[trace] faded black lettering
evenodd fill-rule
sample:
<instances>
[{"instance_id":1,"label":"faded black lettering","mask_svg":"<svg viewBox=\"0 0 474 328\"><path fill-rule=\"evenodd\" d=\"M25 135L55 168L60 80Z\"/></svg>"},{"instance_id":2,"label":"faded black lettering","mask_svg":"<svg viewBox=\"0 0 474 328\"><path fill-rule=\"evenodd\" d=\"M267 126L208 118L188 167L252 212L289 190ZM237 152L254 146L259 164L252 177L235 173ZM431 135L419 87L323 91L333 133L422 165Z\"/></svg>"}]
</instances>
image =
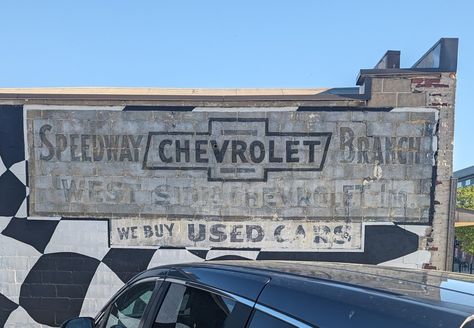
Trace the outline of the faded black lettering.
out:
<instances>
[{"instance_id":1,"label":"faded black lettering","mask_svg":"<svg viewBox=\"0 0 474 328\"><path fill-rule=\"evenodd\" d=\"M132 152L131 154L129 139L128 135L123 135L125 136L122 136L121 150L120 153L119 161L123 161L126 159L131 162L133 161Z\"/></svg>"},{"instance_id":2,"label":"faded black lettering","mask_svg":"<svg viewBox=\"0 0 474 328\"><path fill-rule=\"evenodd\" d=\"M247 242L259 242L263 240L264 236L264 231L262 227L258 225L247 225L246 228L246 238Z\"/></svg>"},{"instance_id":3,"label":"faded black lettering","mask_svg":"<svg viewBox=\"0 0 474 328\"><path fill-rule=\"evenodd\" d=\"M107 151L107 157L108 161L117 161L118 157L119 143L119 136L117 135L105 135L104 138L105 147Z\"/></svg>"},{"instance_id":4,"label":"faded black lettering","mask_svg":"<svg viewBox=\"0 0 474 328\"><path fill-rule=\"evenodd\" d=\"M205 240L206 236L206 226L203 224L198 224L198 232L195 231L195 224L188 224L188 239L193 242L197 242Z\"/></svg>"},{"instance_id":5,"label":"faded black lettering","mask_svg":"<svg viewBox=\"0 0 474 328\"><path fill-rule=\"evenodd\" d=\"M237 163L237 157L239 157L241 162L243 163L247 163L248 161L245 156L245 152L247 148L247 144L243 141L239 140L232 140L232 163Z\"/></svg>"},{"instance_id":6,"label":"faded black lettering","mask_svg":"<svg viewBox=\"0 0 474 328\"><path fill-rule=\"evenodd\" d=\"M265 148L264 144L260 141L254 141L250 144L249 148L250 156L251 161L255 163L260 163L264 160L265 156ZM258 157L256 154L256 148L258 148Z\"/></svg>"},{"instance_id":7,"label":"faded black lettering","mask_svg":"<svg viewBox=\"0 0 474 328\"><path fill-rule=\"evenodd\" d=\"M295 162L295 163L299 162L299 158L298 157L294 157L292 156L298 154L298 149L294 149L293 146L299 145L300 142L297 140L289 140L287 141L286 142L286 162L291 163L291 162Z\"/></svg>"},{"instance_id":8,"label":"faded black lettering","mask_svg":"<svg viewBox=\"0 0 474 328\"><path fill-rule=\"evenodd\" d=\"M225 139L221 147L222 148L220 148L215 140L211 140L210 143L214 153L217 163L222 163L224 159L224 157L230 141Z\"/></svg>"},{"instance_id":9,"label":"faded black lettering","mask_svg":"<svg viewBox=\"0 0 474 328\"><path fill-rule=\"evenodd\" d=\"M283 162L283 158L275 156L275 142L274 140L270 140L269 143L269 162L279 163Z\"/></svg>"},{"instance_id":10,"label":"faded black lettering","mask_svg":"<svg viewBox=\"0 0 474 328\"><path fill-rule=\"evenodd\" d=\"M77 155L76 151L78 148L79 147L77 143L76 145L76 141L79 139L79 135L77 134L71 134L70 137L70 151L71 161L80 161L80 157L81 156Z\"/></svg>"},{"instance_id":11,"label":"faded black lettering","mask_svg":"<svg viewBox=\"0 0 474 328\"><path fill-rule=\"evenodd\" d=\"M340 130L340 150L347 154L347 157L346 157L340 162L346 163L350 163L354 160L355 154L353 143L355 134L354 133L352 129L348 127L341 127ZM347 148L348 152L348 154L346 151Z\"/></svg>"},{"instance_id":12,"label":"faded black lettering","mask_svg":"<svg viewBox=\"0 0 474 328\"><path fill-rule=\"evenodd\" d=\"M176 152L176 162L181 162L181 154L184 153L185 161L185 162L189 162L190 160L190 145L189 140L185 140L184 142L184 146L181 146L181 142L180 140L176 140L175 142Z\"/></svg>"},{"instance_id":13,"label":"faded black lettering","mask_svg":"<svg viewBox=\"0 0 474 328\"><path fill-rule=\"evenodd\" d=\"M92 157L88 155L89 151L89 147L90 147L89 143L88 143L91 138L91 136L89 135L81 135L81 158L83 162L89 161L88 162L92 161Z\"/></svg>"},{"instance_id":14,"label":"faded black lettering","mask_svg":"<svg viewBox=\"0 0 474 328\"><path fill-rule=\"evenodd\" d=\"M226 240L227 238L225 231L226 226L223 224L212 224L210 228L210 235L209 240L212 242L222 242Z\"/></svg>"},{"instance_id":15,"label":"faded black lettering","mask_svg":"<svg viewBox=\"0 0 474 328\"><path fill-rule=\"evenodd\" d=\"M243 229L243 225L234 225L230 233L230 242L243 242L244 240L242 237L242 233L241 229Z\"/></svg>"},{"instance_id":16,"label":"faded black lettering","mask_svg":"<svg viewBox=\"0 0 474 328\"><path fill-rule=\"evenodd\" d=\"M303 145L307 145L308 146L309 156L309 162L311 163L315 162L315 146L319 145L322 143L319 141L311 141L305 140L304 142L303 140Z\"/></svg>"},{"instance_id":17,"label":"faded black lettering","mask_svg":"<svg viewBox=\"0 0 474 328\"><path fill-rule=\"evenodd\" d=\"M48 124L44 124L40 129L39 133L42 144L46 146L48 150L48 154L46 155L40 154L40 159L46 161L47 161L51 160L54 156L54 148L50 141L48 140L46 136L46 132L51 130L52 126Z\"/></svg>"},{"instance_id":18,"label":"faded black lettering","mask_svg":"<svg viewBox=\"0 0 474 328\"><path fill-rule=\"evenodd\" d=\"M166 157L165 154L165 146L168 145L172 145L172 141L168 139L164 139L166 140L162 140L159 145L159 156L161 161L165 163L170 163L172 162L172 158L170 157Z\"/></svg>"},{"instance_id":19,"label":"faded black lettering","mask_svg":"<svg viewBox=\"0 0 474 328\"><path fill-rule=\"evenodd\" d=\"M207 154L207 149L202 149L201 147L206 145L207 147L208 141L206 140L196 140L195 145L195 159L197 163L208 163L209 161L209 159L205 157L202 156L206 154Z\"/></svg>"}]
</instances>

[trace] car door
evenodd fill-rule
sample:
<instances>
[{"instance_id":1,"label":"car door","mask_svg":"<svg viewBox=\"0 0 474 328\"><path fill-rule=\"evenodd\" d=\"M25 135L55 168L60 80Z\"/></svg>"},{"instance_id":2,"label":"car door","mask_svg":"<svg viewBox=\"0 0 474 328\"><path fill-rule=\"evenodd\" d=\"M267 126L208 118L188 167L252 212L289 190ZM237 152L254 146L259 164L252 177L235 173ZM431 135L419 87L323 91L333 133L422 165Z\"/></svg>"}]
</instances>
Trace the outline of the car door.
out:
<instances>
[{"instance_id":1,"label":"car door","mask_svg":"<svg viewBox=\"0 0 474 328\"><path fill-rule=\"evenodd\" d=\"M190 265L170 269L157 297L156 308L149 311L154 313L149 316L150 320L145 323L144 328L198 328L245 327L249 319L256 300L261 291L270 279L267 275L254 273L235 267L229 267Z\"/></svg>"},{"instance_id":2,"label":"car door","mask_svg":"<svg viewBox=\"0 0 474 328\"><path fill-rule=\"evenodd\" d=\"M223 291L205 286L175 279L172 279L166 283L166 292L159 308L155 313L154 321L147 327L160 328L210 328L233 327L245 327L247 321L250 316L254 302L244 299Z\"/></svg>"},{"instance_id":3,"label":"car door","mask_svg":"<svg viewBox=\"0 0 474 328\"><path fill-rule=\"evenodd\" d=\"M150 308L155 301L163 281L161 278L148 278L136 282L119 292L109 303L101 315L96 320L95 328L142 328Z\"/></svg>"}]
</instances>

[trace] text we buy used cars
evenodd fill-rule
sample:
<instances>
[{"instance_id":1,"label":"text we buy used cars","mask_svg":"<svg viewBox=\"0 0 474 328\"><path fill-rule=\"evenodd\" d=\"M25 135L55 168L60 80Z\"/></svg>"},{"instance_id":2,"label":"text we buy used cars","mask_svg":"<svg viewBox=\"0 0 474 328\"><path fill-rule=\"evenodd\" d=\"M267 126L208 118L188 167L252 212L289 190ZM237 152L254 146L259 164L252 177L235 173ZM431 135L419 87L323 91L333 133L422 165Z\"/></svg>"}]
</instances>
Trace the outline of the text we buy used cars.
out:
<instances>
[{"instance_id":1,"label":"text we buy used cars","mask_svg":"<svg viewBox=\"0 0 474 328\"><path fill-rule=\"evenodd\" d=\"M66 328L83 327L107 328L184 327L194 328L205 327L410 327L474 327L474 277L444 272L386 268L378 266L317 262L233 261L217 262L186 264L154 268L139 274L118 292L95 318L74 318L61 325Z\"/></svg>"}]
</instances>

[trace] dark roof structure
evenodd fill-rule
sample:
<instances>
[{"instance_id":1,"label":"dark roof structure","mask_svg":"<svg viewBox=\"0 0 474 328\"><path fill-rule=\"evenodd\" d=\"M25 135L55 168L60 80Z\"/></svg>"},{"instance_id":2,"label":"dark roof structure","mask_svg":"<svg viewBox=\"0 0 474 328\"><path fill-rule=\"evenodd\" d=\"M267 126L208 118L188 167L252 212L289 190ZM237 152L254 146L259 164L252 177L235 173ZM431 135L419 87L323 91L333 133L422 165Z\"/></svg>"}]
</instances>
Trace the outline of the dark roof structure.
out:
<instances>
[{"instance_id":1,"label":"dark roof structure","mask_svg":"<svg viewBox=\"0 0 474 328\"><path fill-rule=\"evenodd\" d=\"M459 179L457 180L462 180L467 178L474 177L474 165L454 172L452 177Z\"/></svg>"}]
</instances>

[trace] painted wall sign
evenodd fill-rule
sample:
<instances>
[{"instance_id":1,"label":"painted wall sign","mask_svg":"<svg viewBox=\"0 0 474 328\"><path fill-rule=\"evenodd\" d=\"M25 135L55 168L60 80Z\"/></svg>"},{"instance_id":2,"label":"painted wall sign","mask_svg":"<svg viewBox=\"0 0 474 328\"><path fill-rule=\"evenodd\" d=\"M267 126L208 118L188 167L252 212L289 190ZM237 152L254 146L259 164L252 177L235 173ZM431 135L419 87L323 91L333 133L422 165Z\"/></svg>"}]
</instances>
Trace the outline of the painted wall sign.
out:
<instances>
[{"instance_id":1,"label":"painted wall sign","mask_svg":"<svg viewBox=\"0 0 474 328\"><path fill-rule=\"evenodd\" d=\"M362 224L353 222L321 221L316 222L288 220L260 220L256 219L240 221L204 220L171 220L157 218L153 219L117 219L111 221L111 245L136 245L157 246L172 245L176 247L205 247L252 248L300 250L300 249L321 250L361 250Z\"/></svg>"},{"instance_id":2,"label":"painted wall sign","mask_svg":"<svg viewBox=\"0 0 474 328\"><path fill-rule=\"evenodd\" d=\"M268 172L297 171L319 171L323 169L332 133L328 132L269 131L269 118L236 118L208 118L208 132L193 131L179 132L149 132L143 164L143 169L154 170L205 170L207 174L207 180L228 182L235 181L247 182L267 181Z\"/></svg>"},{"instance_id":3,"label":"painted wall sign","mask_svg":"<svg viewBox=\"0 0 474 328\"><path fill-rule=\"evenodd\" d=\"M29 164L30 190L30 210L33 215L78 217L135 218L139 244L152 244L157 241L146 237L144 227L143 218L162 218L175 222L174 228L182 232L168 241L172 245L189 245L187 222L213 221L205 225L207 231L220 222L264 224L266 237L257 243L264 245L274 243L270 237L279 224L303 224L308 235L316 229L310 222L429 222L437 113L427 109L364 112L360 110L346 111L282 112L277 111L231 112L223 110L210 112L149 112L29 110L27 116L30 160ZM137 243L133 238L121 239L111 231L111 240L116 244ZM322 247L309 242L305 243L287 241L284 247ZM360 246L360 233L343 247L356 248ZM229 231L227 240L219 242L232 247ZM343 244L330 243L338 247Z\"/></svg>"}]
</instances>

